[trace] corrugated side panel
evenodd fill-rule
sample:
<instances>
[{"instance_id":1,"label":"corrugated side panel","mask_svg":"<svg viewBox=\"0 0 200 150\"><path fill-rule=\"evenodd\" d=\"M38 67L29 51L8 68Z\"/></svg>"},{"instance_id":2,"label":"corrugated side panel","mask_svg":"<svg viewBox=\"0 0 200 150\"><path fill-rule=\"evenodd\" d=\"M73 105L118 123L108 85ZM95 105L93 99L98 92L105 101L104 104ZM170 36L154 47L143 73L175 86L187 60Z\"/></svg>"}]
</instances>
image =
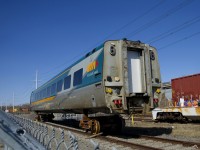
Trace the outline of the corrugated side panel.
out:
<instances>
[{"instance_id":1,"label":"corrugated side panel","mask_svg":"<svg viewBox=\"0 0 200 150\"><path fill-rule=\"evenodd\" d=\"M189 98L190 100L192 95L192 99L200 99L200 74L194 74L196 75L192 75L178 78L172 79L172 97L173 101L177 101L176 102L183 96L184 96L184 99L188 100Z\"/></svg>"}]
</instances>

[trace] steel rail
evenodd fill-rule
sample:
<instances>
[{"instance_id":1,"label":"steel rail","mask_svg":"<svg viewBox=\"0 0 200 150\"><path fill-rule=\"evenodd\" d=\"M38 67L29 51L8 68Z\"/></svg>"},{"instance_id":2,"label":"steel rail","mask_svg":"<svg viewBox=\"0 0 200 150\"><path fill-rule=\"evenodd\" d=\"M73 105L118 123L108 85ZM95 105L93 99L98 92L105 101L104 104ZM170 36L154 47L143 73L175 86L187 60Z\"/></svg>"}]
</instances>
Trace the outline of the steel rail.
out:
<instances>
[{"instance_id":1,"label":"steel rail","mask_svg":"<svg viewBox=\"0 0 200 150\"><path fill-rule=\"evenodd\" d=\"M200 148L200 143L196 142L183 141L172 139L157 137L154 136L140 135L141 138L144 138L150 140L150 139L153 140L167 143L178 144L182 144L184 146L188 147L195 146L195 145Z\"/></svg>"},{"instance_id":2,"label":"steel rail","mask_svg":"<svg viewBox=\"0 0 200 150\"><path fill-rule=\"evenodd\" d=\"M133 148L137 148L145 150L161 150L160 148L156 148L152 147L139 144L137 144L130 142L125 141L113 138L114 137L110 137L102 136L102 134L97 135L99 136L95 136L95 140L96 139L99 139L105 141L118 144L119 145L120 145ZM84 131L80 129L70 127L62 125L61 125L54 123L48 122L46 122L44 123L52 126L57 127L64 129L69 130L73 132L77 132L76 133L84 135L88 137L88 139L90 138L94 138L92 135L91 137L91 134Z\"/></svg>"},{"instance_id":3,"label":"steel rail","mask_svg":"<svg viewBox=\"0 0 200 150\"><path fill-rule=\"evenodd\" d=\"M114 137L110 137L102 136L102 133L98 135L94 136L91 136L91 134L86 132L81 129L79 129L62 125L57 124L48 122L45 123L47 124L56 127L62 128L68 130L75 132L79 134L83 134L84 135L89 137L87 138L94 138L99 139L104 141L108 141L112 143L116 143L116 144L124 146L133 148L137 148L147 150L159 150L162 148L157 148L150 146L143 145L141 144L137 144L130 142L125 141L123 140L115 139ZM142 138L148 140L158 141L164 143L170 143L174 145L179 144L183 145L185 147L189 147L193 146L200 147L200 143L195 142L183 141L171 139L158 137L153 136L141 135L126 134L124 135L133 136L138 136L136 137Z\"/></svg>"}]
</instances>

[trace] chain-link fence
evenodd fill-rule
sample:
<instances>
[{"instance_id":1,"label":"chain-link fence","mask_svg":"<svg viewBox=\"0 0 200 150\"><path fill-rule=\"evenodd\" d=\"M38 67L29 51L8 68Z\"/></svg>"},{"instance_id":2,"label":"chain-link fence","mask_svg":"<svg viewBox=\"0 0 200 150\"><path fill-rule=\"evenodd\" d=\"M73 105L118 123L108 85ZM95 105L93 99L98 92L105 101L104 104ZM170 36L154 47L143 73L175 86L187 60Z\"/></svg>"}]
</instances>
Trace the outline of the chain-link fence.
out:
<instances>
[{"instance_id":1,"label":"chain-link fence","mask_svg":"<svg viewBox=\"0 0 200 150\"><path fill-rule=\"evenodd\" d=\"M24 134L24 132L26 132L31 135L38 141L47 149L49 150L52 149L58 150L62 150L66 149L67 150L71 149L75 150L82 149L84 148L79 147L78 140L75 135L70 132L71 131L66 131L62 129L53 127L39 122L33 121L29 119L24 118L20 116L15 115L8 113L6 113L9 118L11 119L21 127L18 132L22 134ZM99 144L90 139L91 140L88 140L92 146L94 150L98 150L100 149Z\"/></svg>"}]
</instances>

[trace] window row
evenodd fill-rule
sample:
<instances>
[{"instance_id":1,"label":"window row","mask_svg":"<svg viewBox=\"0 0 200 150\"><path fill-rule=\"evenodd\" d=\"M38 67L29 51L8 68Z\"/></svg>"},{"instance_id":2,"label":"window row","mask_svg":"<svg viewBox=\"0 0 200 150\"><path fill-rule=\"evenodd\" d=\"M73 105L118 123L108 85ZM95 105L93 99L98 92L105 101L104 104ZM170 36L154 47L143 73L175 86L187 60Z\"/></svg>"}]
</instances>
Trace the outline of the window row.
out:
<instances>
[{"instance_id":1,"label":"window row","mask_svg":"<svg viewBox=\"0 0 200 150\"><path fill-rule=\"evenodd\" d=\"M70 75L66 77L65 78L60 80L56 83L54 83L48 87L40 91L33 96L35 101L38 100L43 99L48 97L53 96L58 92L60 92L60 91L69 89L71 86L71 75ZM81 69L75 72L74 73L73 86L76 86L81 84L82 83L83 69Z\"/></svg>"}]
</instances>

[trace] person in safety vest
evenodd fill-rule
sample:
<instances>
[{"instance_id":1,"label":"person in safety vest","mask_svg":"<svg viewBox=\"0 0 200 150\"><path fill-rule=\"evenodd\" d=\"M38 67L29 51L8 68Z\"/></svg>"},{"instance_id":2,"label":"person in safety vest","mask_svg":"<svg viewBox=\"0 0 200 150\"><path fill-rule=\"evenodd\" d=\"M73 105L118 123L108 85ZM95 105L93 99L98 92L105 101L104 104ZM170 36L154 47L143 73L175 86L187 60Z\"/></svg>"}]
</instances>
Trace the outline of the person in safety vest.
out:
<instances>
[{"instance_id":1,"label":"person in safety vest","mask_svg":"<svg viewBox=\"0 0 200 150\"><path fill-rule=\"evenodd\" d=\"M159 90L158 88L154 93L153 104L155 109L156 107L157 109L159 102L159 96L161 92L160 88Z\"/></svg>"}]
</instances>

